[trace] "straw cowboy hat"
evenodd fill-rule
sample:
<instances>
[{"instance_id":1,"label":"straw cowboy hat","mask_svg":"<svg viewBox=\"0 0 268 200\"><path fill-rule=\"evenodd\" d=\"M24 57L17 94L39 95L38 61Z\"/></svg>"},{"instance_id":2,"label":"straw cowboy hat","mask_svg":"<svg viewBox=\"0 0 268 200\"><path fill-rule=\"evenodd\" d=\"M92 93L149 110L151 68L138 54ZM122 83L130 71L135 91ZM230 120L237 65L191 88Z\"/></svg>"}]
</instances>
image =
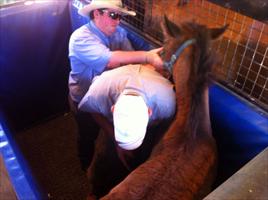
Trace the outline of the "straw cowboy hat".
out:
<instances>
[{"instance_id":1,"label":"straw cowboy hat","mask_svg":"<svg viewBox=\"0 0 268 200\"><path fill-rule=\"evenodd\" d=\"M124 15L128 15L135 16L136 14L136 12L127 10L128 9L124 8L122 3L121 0L92 0L91 3L86 5L78 11L79 14L83 16L88 17L90 12L97 9L105 8L109 8L117 11L122 13Z\"/></svg>"}]
</instances>

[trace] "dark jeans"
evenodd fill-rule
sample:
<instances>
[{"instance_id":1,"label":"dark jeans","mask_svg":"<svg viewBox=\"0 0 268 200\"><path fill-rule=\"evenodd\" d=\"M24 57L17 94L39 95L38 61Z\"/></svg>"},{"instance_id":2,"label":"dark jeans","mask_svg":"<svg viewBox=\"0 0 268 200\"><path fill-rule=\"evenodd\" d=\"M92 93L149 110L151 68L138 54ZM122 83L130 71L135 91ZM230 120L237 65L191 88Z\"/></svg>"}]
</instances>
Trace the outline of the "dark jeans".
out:
<instances>
[{"instance_id":1,"label":"dark jeans","mask_svg":"<svg viewBox=\"0 0 268 200\"><path fill-rule=\"evenodd\" d=\"M90 113L85 112L77 110L77 103L72 101L69 97L69 102L70 108L74 115L75 121L76 119L78 134L77 139L78 153L78 157L79 157L82 170L86 171L90 164L94 155L95 141L99 133L100 129L99 125L97 124L93 118Z\"/></svg>"}]
</instances>

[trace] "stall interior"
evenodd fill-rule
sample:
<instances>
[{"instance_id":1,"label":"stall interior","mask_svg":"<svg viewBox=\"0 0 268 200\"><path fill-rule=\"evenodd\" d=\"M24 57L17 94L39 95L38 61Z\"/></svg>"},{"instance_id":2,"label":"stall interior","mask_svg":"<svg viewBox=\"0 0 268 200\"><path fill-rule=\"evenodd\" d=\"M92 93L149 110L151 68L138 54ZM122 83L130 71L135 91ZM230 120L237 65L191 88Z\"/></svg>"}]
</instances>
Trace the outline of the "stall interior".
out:
<instances>
[{"instance_id":1,"label":"stall interior","mask_svg":"<svg viewBox=\"0 0 268 200\"><path fill-rule=\"evenodd\" d=\"M77 129L76 124L68 106L68 75L70 68L68 57L68 43L71 33L83 24L87 23L87 19L77 14L77 10L85 4L88 0L80 0L66 1L51 1L20 1L0 7L0 120L0 146L3 158L18 199L27 199L31 193L31 199L85 199L87 195L88 185L86 174L80 169L76 145ZM216 69L217 80L210 90L210 108L213 133L218 145L219 157L219 163L218 176L213 188L221 184L268 146L268 52L268 32L267 15L254 16L256 12L252 12L242 9L242 13L233 3L227 4L223 1L189 0L172 1L162 0L123 0L128 7L137 11L137 17L126 17L122 19L122 25L128 30L130 39L136 49L148 49L162 45L163 41L159 23L164 13L175 23L192 20L211 27L229 24L228 29L222 38L213 47L221 56L221 65ZM25 190L20 189L22 185L26 186ZM15 178L19 173L20 179Z\"/></svg>"}]
</instances>

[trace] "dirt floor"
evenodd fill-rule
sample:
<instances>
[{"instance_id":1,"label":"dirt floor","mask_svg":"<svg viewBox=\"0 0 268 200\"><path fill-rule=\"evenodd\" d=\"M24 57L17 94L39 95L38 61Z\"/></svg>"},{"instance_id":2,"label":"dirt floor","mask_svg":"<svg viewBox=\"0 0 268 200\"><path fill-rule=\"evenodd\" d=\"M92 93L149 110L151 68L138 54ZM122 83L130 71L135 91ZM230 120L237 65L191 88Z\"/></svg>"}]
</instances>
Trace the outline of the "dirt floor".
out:
<instances>
[{"instance_id":1,"label":"dirt floor","mask_svg":"<svg viewBox=\"0 0 268 200\"><path fill-rule=\"evenodd\" d=\"M79 161L77 156L76 139L76 124L71 114L66 114L36 126L28 130L21 132L16 135L16 140L21 150L21 151L29 165L33 176L37 181L43 191L44 190L48 199L63 200L81 200L86 198L88 186L86 175L80 168Z\"/></svg>"}]
</instances>

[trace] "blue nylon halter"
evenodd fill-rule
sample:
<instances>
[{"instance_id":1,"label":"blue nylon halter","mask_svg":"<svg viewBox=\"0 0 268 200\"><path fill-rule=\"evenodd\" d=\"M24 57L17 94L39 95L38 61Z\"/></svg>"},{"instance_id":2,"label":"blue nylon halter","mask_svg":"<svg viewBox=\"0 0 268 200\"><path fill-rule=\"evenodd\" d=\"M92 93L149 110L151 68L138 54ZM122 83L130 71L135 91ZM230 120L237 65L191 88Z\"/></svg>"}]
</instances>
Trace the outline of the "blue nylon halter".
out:
<instances>
[{"instance_id":1,"label":"blue nylon halter","mask_svg":"<svg viewBox=\"0 0 268 200\"><path fill-rule=\"evenodd\" d=\"M172 75L172 72L173 66L176 61L184 49L192 44L196 42L196 39L193 38L193 39L186 40L176 51L171 57L169 62L164 62L164 66Z\"/></svg>"}]
</instances>

